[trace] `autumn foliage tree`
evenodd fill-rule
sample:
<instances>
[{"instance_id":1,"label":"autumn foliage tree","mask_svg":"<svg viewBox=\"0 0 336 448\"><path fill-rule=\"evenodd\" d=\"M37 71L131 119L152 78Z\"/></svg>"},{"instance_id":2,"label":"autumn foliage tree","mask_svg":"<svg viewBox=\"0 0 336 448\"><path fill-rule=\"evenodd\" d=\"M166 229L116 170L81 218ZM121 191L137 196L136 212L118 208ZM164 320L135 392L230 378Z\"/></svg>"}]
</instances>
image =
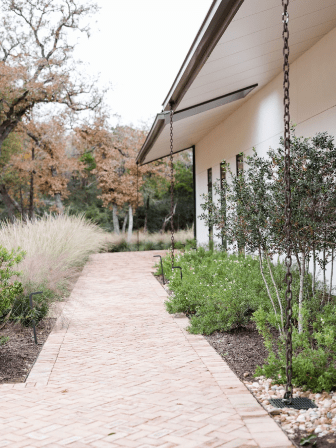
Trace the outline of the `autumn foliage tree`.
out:
<instances>
[{"instance_id":1,"label":"autumn foliage tree","mask_svg":"<svg viewBox=\"0 0 336 448\"><path fill-rule=\"evenodd\" d=\"M124 228L128 218L128 239L130 240L133 228L133 217L135 209L142 204L142 195L136 192L141 192L146 176L155 174L160 176L165 174L164 166L156 164L137 166L136 157L146 137L146 131L128 126L118 126L111 128L108 124L107 116L102 114L91 124L87 124L76 129L76 144L83 154L94 153L96 167L92 172L96 177L101 192L100 197L104 207L112 209L114 230L119 235L120 229L117 211L127 206L127 213L124 220Z\"/></svg>"},{"instance_id":2,"label":"autumn foliage tree","mask_svg":"<svg viewBox=\"0 0 336 448\"><path fill-rule=\"evenodd\" d=\"M21 149L12 154L5 168L7 173L7 185L9 196L12 200L14 210L25 219L27 215L31 220L34 216L35 205L42 203L41 198L51 196L55 204L49 209L63 213L63 204L62 200L68 196L67 186L71 176L76 175L82 171L82 164L77 157L72 157L71 141L64 125L64 116L59 116L43 121L27 120L18 127L16 134L20 139Z\"/></svg>"},{"instance_id":3,"label":"autumn foliage tree","mask_svg":"<svg viewBox=\"0 0 336 448\"><path fill-rule=\"evenodd\" d=\"M17 127L24 117L28 116L35 107L51 103L61 105L75 112L96 108L101 102L101 95L95 87L95 83L85 79L82 73L78 77L78 63L73 60L74 41L72 33L80 32L89 35L90 31L89 22L90 16L97 11L97 6L89 1L83 2L72 0L2 0L1 5L2 18L0 24L0 153L5 140ZM0 192L5 204L12 204L6 184L0 184Z\"/></svg>"}]
</instances>

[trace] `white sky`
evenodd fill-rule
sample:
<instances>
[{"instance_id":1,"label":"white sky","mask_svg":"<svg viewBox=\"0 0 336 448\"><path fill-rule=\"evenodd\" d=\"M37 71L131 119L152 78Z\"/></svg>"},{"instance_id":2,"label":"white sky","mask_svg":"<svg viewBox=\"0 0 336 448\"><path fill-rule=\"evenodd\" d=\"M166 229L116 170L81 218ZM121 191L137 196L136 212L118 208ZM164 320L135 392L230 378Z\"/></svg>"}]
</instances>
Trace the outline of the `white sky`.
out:
<instances>
[{"instance_id":1,"label":"white sky","mask_svg":"<svg viewBox=\"0 0 336 448\"><path fill-rule=\"evenodd\" d=\"M112 90L106 95L106 102L111 110L111 114L119 114L121 124L130 124L139 125L143 122L151 123L156 113L161 112L161 106L194 39L213 0L95 0L102 9L96 17L97 25L92 26L92 34L90 39L81 38L76 51L75 56L91 66L86 70L93 74L100 73L101 85L112 84ZM115 118L113 125L118 122Z\"/></svg>"}]
</instances>

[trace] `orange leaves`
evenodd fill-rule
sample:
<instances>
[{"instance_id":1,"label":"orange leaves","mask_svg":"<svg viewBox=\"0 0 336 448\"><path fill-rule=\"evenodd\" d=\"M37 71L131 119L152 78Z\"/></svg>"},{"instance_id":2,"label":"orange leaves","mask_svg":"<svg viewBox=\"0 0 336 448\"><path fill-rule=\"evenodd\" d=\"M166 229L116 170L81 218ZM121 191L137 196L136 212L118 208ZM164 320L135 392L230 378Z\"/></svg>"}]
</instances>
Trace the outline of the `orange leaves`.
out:
<instances>
[{"instance_id":1,"label":"orange leaves","mask_svg":"<svg viewBox=\"0 0 336 448\"><path fill-rule=\"evenodd\" d=\"M102 100L102 96L90 79L86 80L82 72L79 76L75 76L78 69L74 64L73 55L74 46L68 42L68 31L89 33L89 22L88 17L97 11L97 7L91 2L85 2L82 6L79 1L69 0L1 0L2 15L0 22L0 149L4 140L18 125L23 117L27 117L36 105L42 105L48 103L58 103L66 106L73 111L92 110L99 106Z\"/></svg>"},{"instance_id":2,"label":"orange leaves","mask_svg":"<svg viewBox=\"0 0 336 448\"><path fill-rule=\"evenodd\" d=\"M39 193L54 196L57 194L64 198L68 196L68 192L67 187L71 174L82 169L81 165L77 158L69 157L71 147L64 123L64 117L60 116L58 117L53 117L47 121L26 120L20 124L19 131L23 140L23 147L22 152L12 156L10 163L15 171L26 184L31 183L31 177L33 174L34 182L34 187Z\"/></svg>"},{"instance_id":3,"label":"orange leaves","mask_svg":"<svg viewBox=\"0 0 336 448\"><path fill-rule=\"evenodd\" d=\"M145 131L133 128L129 126L118 126L115 128L109 128L106 116L102 115L97 118L91 126L87 124L81 128L75 129L76 137L76 144L81 154L93 151L96 163L96 168L91 172L98 177L98 185L102 192L100 196L103 202L104 207L111 208L113 204L121 207L126 203L135 207L137 204L137 183L140 190L144 181L143 176L149 171L148 167L138 167L138 179L137 176L137 167L135 162L137 154L145 138Z\"/></svg>"}]
</instances>

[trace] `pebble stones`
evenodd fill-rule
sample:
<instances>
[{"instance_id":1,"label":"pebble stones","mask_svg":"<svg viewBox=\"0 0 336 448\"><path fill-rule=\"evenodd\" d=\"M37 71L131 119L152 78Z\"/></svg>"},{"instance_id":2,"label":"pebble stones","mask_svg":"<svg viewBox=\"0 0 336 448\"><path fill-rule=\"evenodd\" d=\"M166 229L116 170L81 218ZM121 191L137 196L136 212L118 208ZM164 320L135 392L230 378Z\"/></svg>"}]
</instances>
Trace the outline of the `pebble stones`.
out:
<instances>
[{"instance_id":1,"label":"pebble stones","mask_svg":"<svg viewBox=\"0 0 336 448\"><path fill-rule=\"evenodd\" d=\"M308 434L315 434L319 437L327 435L336 436L336 394L324 392L320 394L314 394L310 392L305 392L299 388L293 388L293 397L306 397L314 401L318 408L306 410L298 410L287 408L275 408L270 404L269 399L274 398L282 398L285 390L282 385L272 384L272 380L263 377L259 377L252 383L245 380L245 385L257 398L274 418L290 436L294 434L297 429Z\"/></svg>"}]
</instances>

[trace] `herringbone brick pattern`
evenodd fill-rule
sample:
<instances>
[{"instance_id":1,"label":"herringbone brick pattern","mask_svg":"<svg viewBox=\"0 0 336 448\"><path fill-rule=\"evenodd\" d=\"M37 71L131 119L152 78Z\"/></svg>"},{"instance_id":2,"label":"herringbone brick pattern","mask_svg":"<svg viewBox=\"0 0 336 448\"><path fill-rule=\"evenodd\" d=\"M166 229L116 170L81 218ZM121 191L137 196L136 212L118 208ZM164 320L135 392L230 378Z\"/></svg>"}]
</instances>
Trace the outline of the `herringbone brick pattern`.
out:
<instances>
[{"instance_id":1,"label":"herringbone brick pattern","mask_svg":"<svg viewBox=\"0 0 336 448\"><path fill-rule=\"evenodd\" d=\"M188 320L167 315L163 303L167 294L151 274L154 252L96 254L85 268L57 325L45 345L25 384L0 385L0 447L35 447L108 448L133 447L139 448L208 447L242 448L253 447L276 448L293 446L282 431L260 406L215 351L211 348L203 337L188 334L184 329Z\"/></svg>"}]
</instances>

